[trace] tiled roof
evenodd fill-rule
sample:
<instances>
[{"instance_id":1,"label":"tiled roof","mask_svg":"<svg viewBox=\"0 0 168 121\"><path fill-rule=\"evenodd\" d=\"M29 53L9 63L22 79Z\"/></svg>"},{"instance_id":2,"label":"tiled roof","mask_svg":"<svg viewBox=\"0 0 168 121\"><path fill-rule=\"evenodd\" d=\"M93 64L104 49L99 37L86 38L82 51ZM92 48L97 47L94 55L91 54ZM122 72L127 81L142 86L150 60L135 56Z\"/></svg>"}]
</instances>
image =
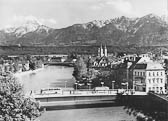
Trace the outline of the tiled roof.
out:
<instances>
[{"instance_id":1,"label":"tiled roof","mask_svg":"<svg viewBox=\"0 0 168 121\"><path fill-rule=\"evenodd\" d=\"M134 68L135 69L146 69L147 65L148 64L136 64Z\"/></svg>"}]
</instances>

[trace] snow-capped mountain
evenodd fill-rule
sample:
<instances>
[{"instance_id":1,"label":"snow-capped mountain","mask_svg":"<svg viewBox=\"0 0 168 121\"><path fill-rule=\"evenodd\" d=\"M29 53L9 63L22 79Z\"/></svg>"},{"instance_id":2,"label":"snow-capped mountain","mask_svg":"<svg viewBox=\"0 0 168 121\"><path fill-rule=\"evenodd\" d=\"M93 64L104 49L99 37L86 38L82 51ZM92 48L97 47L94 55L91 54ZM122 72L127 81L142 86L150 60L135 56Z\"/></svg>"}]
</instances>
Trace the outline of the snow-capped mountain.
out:
<instances>
[{"instance_id":1,"label":"snow-capped mountain","mask_svg":"<svg viewBox=\"0 0 168 121\"><path fill-rule=\"evenodd\" d=\"M140 18L129 18L124 16L108 20L95 20L87 23L79 24L75 24L66 28L58 29L53 29L41 24L36 21L29 21L27 22L23 25L16 27L5 29L0 31L0 44L14 45L18 44L25 45L81 45L82 44L87 45L104 43L108 43L110 45L126 45L131 44L140 46L164 44L168 44L168 26L166 22L161 18L153 14L149 14Z\"/></svg>"},{"instance_id":2,"label":"snow-capped mountain","mask_svg":"<svg viewBox=\"0 0 168 121\"><path fill-rule=\"evenodd\" d=\"M23 25L10 28L7 28L3 30L7 33L11 33L14 34L18 37L20 37L27 33L32 32L36 32L34 31L39 32L45 31L47 34L48 32L51 28L47 27L48 26L43 25L35 20L28 20L30 21L26 21Z\"/></svg>"}]
</instances>

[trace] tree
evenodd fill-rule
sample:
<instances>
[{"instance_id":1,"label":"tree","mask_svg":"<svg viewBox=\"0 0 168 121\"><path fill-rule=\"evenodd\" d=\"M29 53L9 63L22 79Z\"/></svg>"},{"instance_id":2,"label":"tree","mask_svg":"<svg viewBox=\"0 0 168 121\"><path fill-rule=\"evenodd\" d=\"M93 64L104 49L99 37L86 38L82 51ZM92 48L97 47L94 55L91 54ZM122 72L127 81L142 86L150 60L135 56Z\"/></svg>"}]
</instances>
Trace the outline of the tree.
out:
<instances>
[{"instance_id":1,"label":"tree","mask_svg":"<svg viewBox=\"0 0 168 121\"><path fill-rule=\"evenodd\" d=\"M2 119L4 121L32 121L34 120L41 115L40 111L40 107L38 103L34 100L36 99L29 98L25 98L24 94L23 93L23 86L19 83L18 82L14 77L8 76L9 77L4 77L0 79L0 115L0 119Z\"/></svg>"},{"instance_id":2,"label":"tree","mask_svg":"<svg viewBox=\"0 0 168 121\"><path fill-rule=\"evenodd\" d=\"M76 62L74 68L73 76L74 76L77 81L82 81L82 77L86 76L87 72L87 68L85 63L84 62L83 58L81 57L79 57Z\"/></svg>"}]
</instances>

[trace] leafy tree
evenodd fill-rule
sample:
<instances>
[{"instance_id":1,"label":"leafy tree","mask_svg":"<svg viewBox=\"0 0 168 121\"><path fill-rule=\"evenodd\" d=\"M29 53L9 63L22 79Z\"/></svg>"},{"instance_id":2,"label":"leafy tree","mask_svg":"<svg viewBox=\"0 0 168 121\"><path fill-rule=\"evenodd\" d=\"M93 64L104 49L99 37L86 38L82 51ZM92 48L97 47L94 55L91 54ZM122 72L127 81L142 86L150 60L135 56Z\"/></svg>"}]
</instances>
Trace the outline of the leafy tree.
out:
<instances>
[{"instance_id":1,"label":"leafy tree","mask_svg":"<svg viewBox=\"0 0 168 121\"><path fill-rule=\"evenodd\" d=\"M101 82L104 82L104 86L108 86L110 89L112 86L112 81L116 80L115 79L115 75L114 72L106 71L101 71L103 70L99 71L99 72L93 80L92 78L92 87L96 87L101 86ZM116 85L115 86L116 88Z\"/></svg>"},{"instance_id":2,"label":"leafy tree","mask_svg":"<svg viewBox=\"0 0 168 121\"><path fill-rule=\"evenodd\" d=\"M0 119L2 119L4 121L32 121L34 120L41 115L40 110L39 111L40 107L39 105L34 99L30 98L25 98L23 92L23 88L20 83L18 83L16 79L10 76L11 77L4 77L0 79L0 115Z\"/></svg>"},{"instance_id":3,"label":"leafy tree","mask_svg":"<svg viewBox=\"0 0 168 121\"><path fill-rule=\"evenodd\" d=\"M84 61L82 57L79 57L76 62L74 68L73 76L74 76L77 81L82 81L82 77L85 77L87 73L87 68L85 63L84 62Z\"/></svg>"}]
</instances>

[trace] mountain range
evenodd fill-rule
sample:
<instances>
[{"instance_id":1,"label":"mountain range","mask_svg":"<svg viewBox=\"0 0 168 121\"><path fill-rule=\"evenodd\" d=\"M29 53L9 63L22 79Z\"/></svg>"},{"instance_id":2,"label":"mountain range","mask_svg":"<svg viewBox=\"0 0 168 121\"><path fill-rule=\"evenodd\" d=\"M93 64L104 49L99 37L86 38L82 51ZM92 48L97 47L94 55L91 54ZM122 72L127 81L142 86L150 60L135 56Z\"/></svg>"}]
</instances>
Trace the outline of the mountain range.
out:
<instances>
[{"instance_id":1,"label":"mountain range","mask_svg":"<svg viewBox=\"0 0 168 121\"><path fill-rule=\"evenodd\" d=\"M138 18L129 18L124 16L108 20L100 21L102 20L96 20L86 23L80 24L76 24L69 26L65 28L57 29L51 28L41 24L34 20L28 21L23 25L16 27L7 28L0 30L0 45L15 45L38 46L45 46L43 45L52 46L63 46L94 45L98 45L102 44L113 45L120 45L124 46L126 45L145 46L168 45L168 25L166 21L159 17L153 14L151 14Z\"/></svg>"}]
</instances>

